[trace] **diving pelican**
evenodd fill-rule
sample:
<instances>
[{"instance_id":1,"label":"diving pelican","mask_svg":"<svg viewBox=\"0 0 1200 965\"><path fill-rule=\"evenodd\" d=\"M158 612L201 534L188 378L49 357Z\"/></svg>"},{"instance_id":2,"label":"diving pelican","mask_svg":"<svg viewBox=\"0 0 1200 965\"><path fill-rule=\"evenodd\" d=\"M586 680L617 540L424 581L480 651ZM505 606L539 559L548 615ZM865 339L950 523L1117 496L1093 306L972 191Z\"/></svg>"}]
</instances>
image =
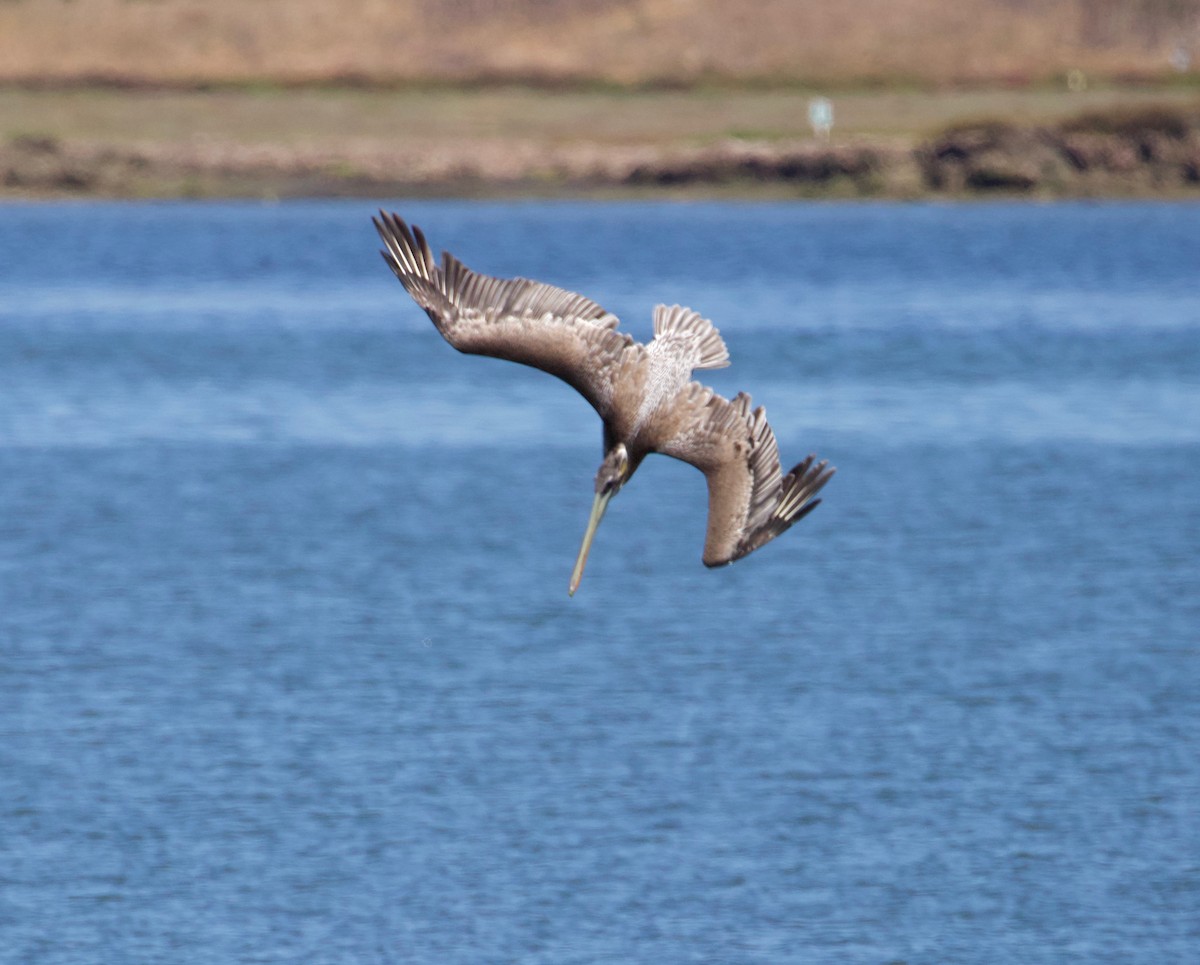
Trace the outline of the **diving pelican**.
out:
<instances>
[{"instance_id":1,"label":"diving pelican","mask_svg":"<svg viewBox=\"0 0 1200 965\"><path fill-rule=\"evenodd\" d=\"M645 345L616 330L619 319L586 297L551 285L521 278L501 279L473 272L446 251L437 263L421 230L382 210L374 222L386 248L380 252L410 296L424 309L446 341L460 352L490 356L536 367L560 378L580 392L602 418L604 457L595 478L594 503L569 585L572 597L580 582L594 536L610 500L628 482L648 453L656 452L688 462L705 473L709 497L707 532L702 561L708 568L735 562L779 536L821 503L815 497L836 471L811 455L782 475L776 440L761 406L751 411L751 397L740 392L731 402L690 378L693 370L727 367L730 355L714 324L687 307L658 305L654 311L654 339Z\"/></svg>"}]
</instances>

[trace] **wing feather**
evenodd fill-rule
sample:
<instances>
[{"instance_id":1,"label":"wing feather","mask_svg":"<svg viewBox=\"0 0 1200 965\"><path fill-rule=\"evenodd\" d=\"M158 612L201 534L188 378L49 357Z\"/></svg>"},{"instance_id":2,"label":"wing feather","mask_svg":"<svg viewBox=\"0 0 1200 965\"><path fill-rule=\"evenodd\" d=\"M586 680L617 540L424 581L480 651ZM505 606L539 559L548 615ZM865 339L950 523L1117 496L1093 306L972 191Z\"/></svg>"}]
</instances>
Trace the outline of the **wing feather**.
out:
<instances>
[{"instance_id":1,"label":"wing feather","mask_svg":"<svg viewBox=\"0 0 1200 965\"><path fill-rule=\"evenodd\" d=\"M696 466L705 474L709 493L709 512L703 562L710 567L734 562L771 541L816 507L820 500L814 498L836 470L810 456L783 476L775 437L762 407L751 410L751 397L741 392L731 402L694 381L681 391L670 408L674 433L655 450Z\"/></svg>"},{"instance_id":2,"label":"wing feather","mask_svg":"<svg viewBox=\"0 0 1200 965\"><path fill-rule=\"evenodd\" d=\"M616 331L619 319L585 296L551 285L522 278L503 279L476 273L445 251L439 266L420 228L408 225L396 215L381 211L374 223L385 246L382 255L409 294L424 309L446 340L461 352L495 357L533 366L554 375L574 386L606 420L613 414L614 387L626 366L643 361L645 349L628 335Z\"/></svg>"}]
</instances>

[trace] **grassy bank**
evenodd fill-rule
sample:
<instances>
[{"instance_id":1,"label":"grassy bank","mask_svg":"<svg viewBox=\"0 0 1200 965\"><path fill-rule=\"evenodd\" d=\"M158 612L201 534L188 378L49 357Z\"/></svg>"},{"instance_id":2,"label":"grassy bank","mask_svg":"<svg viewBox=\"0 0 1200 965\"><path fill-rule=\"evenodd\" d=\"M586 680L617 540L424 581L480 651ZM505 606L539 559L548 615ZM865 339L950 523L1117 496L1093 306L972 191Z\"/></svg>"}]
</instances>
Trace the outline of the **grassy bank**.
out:
<instances>
[{"instance_id":1,"label":"grassy bank","mask_svg":"<svg viewBox=\"0 0 1200 965\"><path fill-rule=\"evenodd\" d=\"M832 92L836 127L828 145L814 140L807 121L808 93L791 89L705 88L694 91L539 90L510 86L477 90L449 87L402 89L231 87L212 91L0 88L0 190L7 196L84 195L154 197L396 193L520 194L684 190L705 192L915 195L937 189L921 160L948 129L980 128L997 119L1013 129L1059 128L1080 115L1130 116L1154 109L1190 118L1200 98L1189 88L1115 88L1069 92L1061 88ZM1090 182L1085 193L1137 193L1190 189L1170 181L1129 177ZM1054 185L1034 178L1026 190L1070 191L1064 176ZM1027 152L1011 136L979 150ZM942 179L957 190L969 188L970 173ZM1017 189L1022 178L997 179L999 186Z\"/></svg>"}]
</instances>

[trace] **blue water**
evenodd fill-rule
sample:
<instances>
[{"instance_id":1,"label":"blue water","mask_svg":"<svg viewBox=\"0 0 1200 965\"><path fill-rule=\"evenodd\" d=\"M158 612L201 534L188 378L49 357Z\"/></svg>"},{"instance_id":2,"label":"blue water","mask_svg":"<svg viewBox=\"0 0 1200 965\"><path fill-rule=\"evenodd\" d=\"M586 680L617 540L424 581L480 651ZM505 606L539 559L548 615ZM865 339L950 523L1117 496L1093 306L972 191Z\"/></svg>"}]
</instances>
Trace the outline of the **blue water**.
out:
<instances>
[{"instance_id":1,"label":"blue water","mask_svg":"<svg viewBox=\"0 0 1200 965\"><path fill-rule=\"evenodd\" d=\"M18 963L1183 962L1198 956L1200 929L1200 207L1168 204L940 205L397 203L397 208L478 270L543 278L590 294L646 339L655 301L689 303L720 325L735 363L706 380L766 404L786 461L815 451L840 467L820 509L780 540L730 569L703 569L704 479L687 465L651 458L609 510L578 596L565 594L601 453L598 419L569 388L535 371L454 353L407 298L379 258L366 203L276 205L11 205L0 208L0 961Z\"/></svg>"}]
</instances>

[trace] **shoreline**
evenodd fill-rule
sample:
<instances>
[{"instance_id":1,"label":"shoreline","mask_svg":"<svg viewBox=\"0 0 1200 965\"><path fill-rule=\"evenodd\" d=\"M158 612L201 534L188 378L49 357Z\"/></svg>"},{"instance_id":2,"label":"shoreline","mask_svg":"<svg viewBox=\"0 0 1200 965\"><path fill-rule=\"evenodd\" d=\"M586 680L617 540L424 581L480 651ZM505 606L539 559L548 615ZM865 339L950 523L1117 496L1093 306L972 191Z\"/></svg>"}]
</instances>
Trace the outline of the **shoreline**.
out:
<instances>
[{"instance_id":1,"label":"shoreline","mask_svg":"<svg viewBox=\"0 0 1200 965\"><path fill-rule=\"evenodd\" d=\"M1157 101L1125 92L1096 92L1090 100L1048 95L949 95L940 99L895 93L839 97L839 129L826 141L808 133L804 98L777 94L669 94L634 97L590 94L546 99L528 91L389 97L378 93L299 96L225 94L181 99L162 93L143 98L79 91L63 97L9 94L6 129L0 129L0 199L72 198L255 198L421 196L474 197L561 197L982 198L1200 198L1200 100ZM1000 107L1015 120L979 119L977 111Z\"/></svg>"},{"instance_id":2,"label":"shoreline","mask_svg":"<svg viewBox=\"0 0 1200 965\"><path fill-rule=\"evenodd\" d=\"M985 198L989 197L1088 198L1200 197L1200 129L1178 138L1154 129L1131 134L1065 133L1042 128L981 127L962 130L909 147L867 140L844 143L730 141L698 148L627 148L584 144L550 151L491 149L484 145L406 157L390 151L339 152L220 144L127 147L29 136L0 143L0 199L99 198L113 199L367 197L386 195L469 197L556 197L678 195L852 199Z\"/></svg>"}]
</instances>

